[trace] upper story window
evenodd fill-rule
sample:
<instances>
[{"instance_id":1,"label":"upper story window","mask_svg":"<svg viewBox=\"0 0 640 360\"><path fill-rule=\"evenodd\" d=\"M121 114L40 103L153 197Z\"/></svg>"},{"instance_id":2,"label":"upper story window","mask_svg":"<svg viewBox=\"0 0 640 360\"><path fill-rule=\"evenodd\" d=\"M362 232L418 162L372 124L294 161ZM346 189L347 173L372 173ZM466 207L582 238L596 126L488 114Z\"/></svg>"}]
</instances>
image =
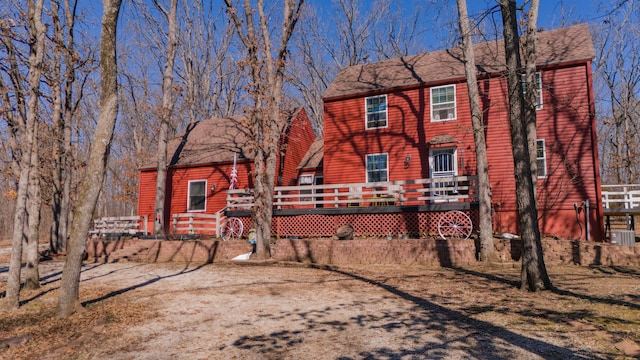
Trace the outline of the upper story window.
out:
<instances>
[{"instance_id":1,"label":"upper story window","mask_svg":"<svg viewBox=\"0 0 640 360\"><path fill-rule=\"evenodd\" d=\"M188 182L188 204L187 211L205 211L206 207L206 180L194 180Z\"/></svg>"},{"instance_id":2,"label":"upper story window","mask_svg":"<svg viewBox=\"0 0 640 360\"><path fill-rule=\"evenodd\" d=\"M380 154L370 154L366 156L366 182L383 182L388 181L388 154L384 153Z\"/></svg>"},{"instance_id":3,"label":"upper story window","mask_svg":"<svg viewBox=\"0 0 640 360\"><path fill-rule=\"evenodd\" d=\"M542 85L541 72L536 72L534 77L535 81L536 97L535 102L536 100L536 110L542 110L543 106ZM527 88L525 79L527 74L521 74L521 84L524 96L526 96Z\"/></svg>"},{"instance_id":4,"label":"upper story window","mask_svg":"<svg viewBox=\"0 0 640 360\"><path fill-rule=\"evenodd\" d=\"M431 88L431 121L437 121L452 120L456 119L456 102L455 85L448 85Z\"/></svg>"},{"instance_id":5,"label":"upper story window","mask_svg":"<svg viewBox=\"0 0 640 360\"><path fill-rule=\"evenodd\" d=\"M536 139L536 149L537 171L537 177L542 178L547 176L547 167L546 154L545 139Z\"/></svg>"},{"instance_id":6,"label":"upper story window","mask_svg":"<svg viewBox=\"0 0 640 360\"><path fill-rule=\"evenodd\" d=\"M387 126L387 95L380 95L365 98L366 125L366 129L383 128Z\"/></svg>"}]
</instances>

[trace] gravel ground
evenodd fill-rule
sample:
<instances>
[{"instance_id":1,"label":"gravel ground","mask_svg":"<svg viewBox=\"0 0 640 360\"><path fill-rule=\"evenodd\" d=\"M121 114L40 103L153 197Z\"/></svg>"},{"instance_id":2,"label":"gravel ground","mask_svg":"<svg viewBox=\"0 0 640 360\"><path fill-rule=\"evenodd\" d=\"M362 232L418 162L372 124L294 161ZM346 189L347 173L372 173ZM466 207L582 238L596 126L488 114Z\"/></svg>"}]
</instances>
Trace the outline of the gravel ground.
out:
<instances>
[{"instance_id":1,"label":"gravel ground","mask_svg":"<svg viewBox=\"0 0 640 360\"><path fill-rule=\"evenodd\" d=\"M558 267L548 269L558 290L538 293L522 292L516 288L519 268L496 266L467 268L385 267L314 267L291 264L214 264L206 265L118 263L85 265L80 290L86 310L67 319L58 319L54 314L62 264L61 260L41 263L42 286L40 290L22 292L23 306L16 312L0 312L0 358L89 359L500 359L587 359L632 358L640 355L640 271L633 269ZM0 291L4 290L7 272L6 264L0 263Z\"/></svg>"}]
</instances>

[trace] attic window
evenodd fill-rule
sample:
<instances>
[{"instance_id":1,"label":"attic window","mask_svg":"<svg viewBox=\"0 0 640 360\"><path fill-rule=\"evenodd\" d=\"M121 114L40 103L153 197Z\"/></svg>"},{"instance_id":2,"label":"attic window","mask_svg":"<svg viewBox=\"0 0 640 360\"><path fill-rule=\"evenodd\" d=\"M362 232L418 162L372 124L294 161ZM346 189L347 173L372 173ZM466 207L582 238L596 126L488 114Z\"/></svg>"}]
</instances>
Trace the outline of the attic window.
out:
<instances>
[{"instance_id":1,"label":"attic window","mask_svg":"<svg viewBox=\"0 0 640 360\"><path fill-rule=\"evenodd\" d=\"M453 120L457 118L456 109L456 102L455 85L448 85L431 88L431 122L450 120Z\"/></svg>"},{"instance_id":2,"label":"attic window","mask_svg":"<svg viewBox=\"0 0 640 360\"><path fill-rule=\"evenodd\" d=\"M387 95L379 95L365 98L366 125L366 129L383 128L387 126Z\"/></svg>"}]
</instances>

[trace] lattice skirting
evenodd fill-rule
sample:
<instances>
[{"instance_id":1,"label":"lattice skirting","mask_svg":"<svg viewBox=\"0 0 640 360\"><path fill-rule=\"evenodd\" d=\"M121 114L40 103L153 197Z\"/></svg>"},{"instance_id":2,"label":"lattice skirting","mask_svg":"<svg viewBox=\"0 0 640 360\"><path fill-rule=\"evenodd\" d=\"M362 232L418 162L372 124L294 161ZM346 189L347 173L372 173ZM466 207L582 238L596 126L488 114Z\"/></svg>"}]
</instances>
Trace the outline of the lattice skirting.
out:
<instances>
[{"instance_id":1,"label":"lattice skirting","mask_svg":"<svg viewBox=\"0 0 640 360\"><path fill-rule=\"evenodd\" d=\"M414 238L423 237L437 234L437 228L438 220L445 212L405 212L401 213L365 214L307 214L287 216L273 216L272 229L273 234L279 237L329 237L335 235L337 227L348 224L354 227L354 235L360 237L384 237L390 235L395 238L404 235ZM473 210L464 211L471 219L473 223L473 231L475 234L478 221L478 210ZM253 225L253 220L249 217L242 217L245 237Z\"/></svg>"}]
</instances>

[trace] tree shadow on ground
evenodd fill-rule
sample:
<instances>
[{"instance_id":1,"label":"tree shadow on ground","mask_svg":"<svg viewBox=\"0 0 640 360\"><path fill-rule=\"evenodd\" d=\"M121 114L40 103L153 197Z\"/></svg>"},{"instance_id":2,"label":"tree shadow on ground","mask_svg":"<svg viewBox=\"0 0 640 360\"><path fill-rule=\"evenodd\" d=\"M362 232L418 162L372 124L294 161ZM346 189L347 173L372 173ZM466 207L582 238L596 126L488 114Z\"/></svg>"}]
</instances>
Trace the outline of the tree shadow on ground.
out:
<instances>
[{"instance_id":1,"label":"tree shadow on ground","mask_svg":"<svg viewBox=\"0 0 640 360\"><path fill-rule=\"evenodd\" d=\"M133 285L120 289L116 290L97 298L85 301L81 303L83 307L103 301L125 293L134 290L150 285L164 279L166 279L183 275L200 270L208 264L202 264L193 268L189 269L187 264L182 270L176 273L164 276L158 276L155 278ZM105 274L100 276L106 276Z\"/></svg>"},{"instance_id":2,"label":"tree shadow on ground","mask_svg":"<svg viewBox=\"0 0 640 360\"><path fill-rule=\"evenodd\" d=\"M82 302L82 306L85 306L99 302L127 292L133 290L149 285L161 280L190 273L198 270L208 264L202 264L193 268L189 269L189 264L186 264L184 269L174 274L163 276L159 276L153 279L121 289L116 290L98 298L89 300ZM61 280L62 270L40 277L41 285L44 286L57 282ZM103 274L81 279L80 282L85 282L108 276L117 272L129 270L133 268L146 265L144 264L138 264L127 267L116 269ZM52 288L44 289L38 293L27 299L24 299L19 302L19 306L25 305L45 295L46 294L59 289L59 287L54 287ZM81 272L82 274L100 267L105 264L96 264L94 265L83 265ZM6 291L0 292L0 298L5 296Z\"/></svg>"},{"instance_id":3,"label":"tree shadow on ground","mask_svg":"<svg viewBox=\"0 0 640 360\"><path fill-rule=\"evenodd\" d=\"M550 291L557 295L568 296L592 302L595 302L608 305L614 305L623 306L634 309L640 310L640 303L636 303L620 300L593 296L585 294L581 294L570 290L565 290L555 286ZM460 267L449 267L454 271L463 273L469 275L475 276L502 283L514 286L519 288L520 282L518 281L511 280L492 274L490 274ZM636 274L633 270L630 274ZM615 270L619 273L624 271Z\"/></svg>"},{"instance_id":4,"label":"tree shadow on ground","mask_svg":"<svg viewBox=\"0 0 640 360\"><path fill-rule=\"evenodd\" d=\"M233 343L235 347L256 353L269 358L287 355L291 347L304 342L306 338L315 338L317 334L322 334L330 331L347 332L352 328L386 333L396 347L392 348L381 345L360 351L358 358L371 359L444 358L450 357L453 352L466 358L485 359L507 359L535 355L542 358L581 359L593 358L594 354L568 349L534 338L522 335L492 323L472 318L459 311L448 308L426 299L405 292L394 286L350 272L327 266L310 266L313 268L334 273L359 282L375 286L392 295L382 297L386 299L399 298L409 302L411 310L401 308L385 310L378 314L358 313L345 320L335 320L335 312L351 308L366 309L368 305L375 306L378 299L371 299L371 305L362 300L352 304L337 303L333 306L310 312L291 313L284 315L291 324L302 324L304 328L297 330L286 330L254 336L241 336ZM282 314L268 314L274 318L282 318ZM398 344L409 344L398 350ZM343 356L336 359L351 359L351 357ZM332 348L328 343L327 352ZM398 340L397 335L403 336Z\"/></svg>"}]
</instances>

